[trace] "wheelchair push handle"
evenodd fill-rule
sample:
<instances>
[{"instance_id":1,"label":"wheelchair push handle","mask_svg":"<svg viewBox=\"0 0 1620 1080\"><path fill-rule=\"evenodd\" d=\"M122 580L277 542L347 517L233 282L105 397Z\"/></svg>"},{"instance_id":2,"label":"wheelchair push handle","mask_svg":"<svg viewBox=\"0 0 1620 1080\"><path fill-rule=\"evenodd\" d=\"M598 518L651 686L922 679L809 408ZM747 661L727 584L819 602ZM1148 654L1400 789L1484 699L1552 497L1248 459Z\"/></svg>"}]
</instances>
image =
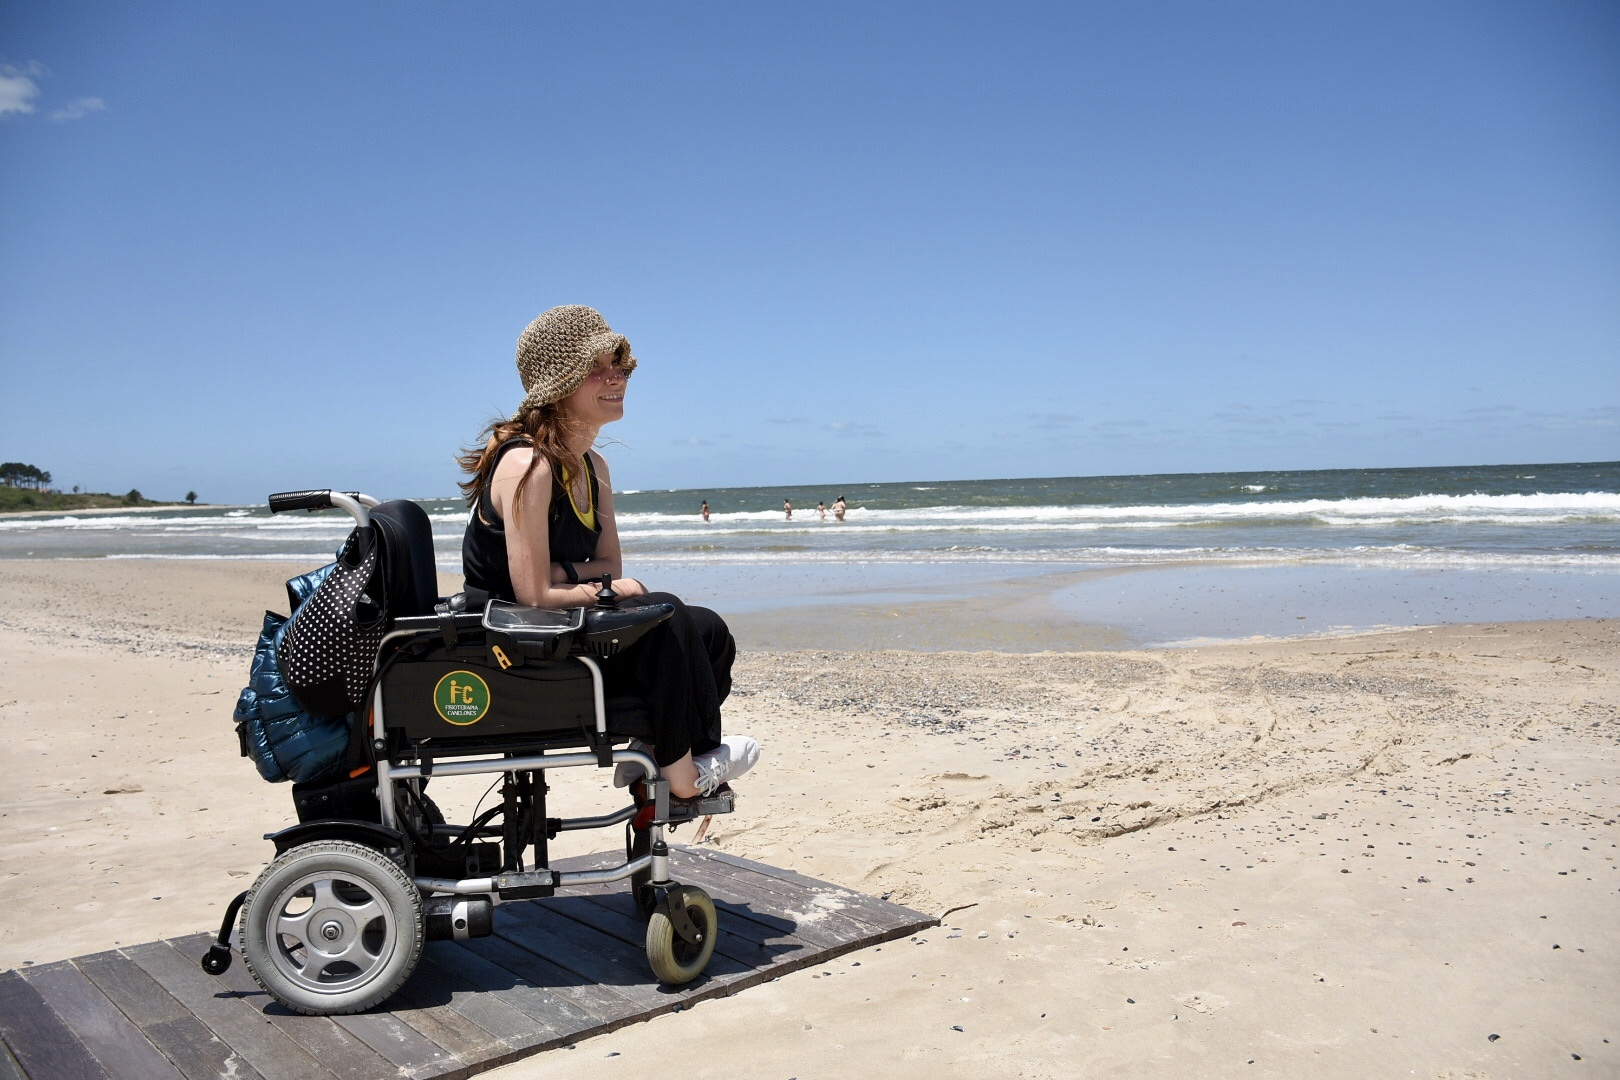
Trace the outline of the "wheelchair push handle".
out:
<instances>
[{"instance_id":1,"label":"wheelchair push handle","mask_svg":"<svg viewBox=\"0 0 1620 1080\"><path fill-rule=\"evenodd\" d=\"M358 492L341 492L330 489L297 490L271 494L268 498L268 505L272 514L298 510L313 512L334 507L346 510L361 528L369 525L369 508L378 505L379 500Z\"/></svg>"}]
</instances>

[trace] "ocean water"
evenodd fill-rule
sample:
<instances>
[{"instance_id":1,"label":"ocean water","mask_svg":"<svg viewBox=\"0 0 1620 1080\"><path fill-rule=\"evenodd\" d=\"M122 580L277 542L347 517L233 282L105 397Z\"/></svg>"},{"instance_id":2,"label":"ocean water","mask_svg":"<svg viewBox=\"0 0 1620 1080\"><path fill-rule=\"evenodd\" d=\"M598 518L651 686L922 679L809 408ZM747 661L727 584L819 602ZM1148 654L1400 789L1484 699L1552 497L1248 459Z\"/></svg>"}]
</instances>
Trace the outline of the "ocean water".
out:
<instances>
[{"instance_id":1,"label":"ocean water","mask_svg":"<svg viewBox=\"0 0 1620 1080\"><path fill-rule=\"evenodd\" d=\"M1620 463L1202 474L833 485L818 489L768 488L621 492L614 495L627 562L760 566L849 562L1074 565L1217 561L1409 565L1620 566ZM204 507L133 513L8 515L0 519L0 558L119 557L325 559L339 545L351 522L339 511L271 515L263 507ZM467 511L459 499L421 499L433 522L439 564L447 571L459 571L459 545ZM817 499L829 505L841 493L850 506L844 523L816 513ZM704 524L696 511L703 498L711 504L711 520ZM784 496L796 507L790 522L780 508Z\"/></svg>"},{"instance_id":2,"label":"ocean water","mask_svg":"<svg viewBox=\"0 0 1620 1080\"><path fill-rule=\"evenodd\" d=\"M1131 643L1409 623L1410 599L1371 605L1354 597L1370 581L1388 581L1387 593L1423 592L1415 575L1449 572L1447 609L1419 605L1416 621L1620 614L1620 462L1599 463L956 481L615 493L627 574L742 613L833 605L882 606L919 598L982 599L1002 583L1056 574L1080 575L1052 592L1052 602L1074 618L1123 627ZM271 516L263 507L209 507L134 513L0 516L0 558L81 558L264 559L316 564L329 560L351 524L339 511ZM466 509L457 499L420 499L432 519L439 567L457 573ZM1339 607L1341 618L1287 615L1296 627L1244 607L1294 587L1323 594L1315 609ZM1231 592L1232 581L1246 582L1215 620L1199 619L1175 595L1193 587L1209 598ZM842 523L814 508L843 494L850 508ZM696 511L705 498L713 511L705 524ZM780 508L785 497L795 505L791 522Z\"/></svg>"}]
</instances>

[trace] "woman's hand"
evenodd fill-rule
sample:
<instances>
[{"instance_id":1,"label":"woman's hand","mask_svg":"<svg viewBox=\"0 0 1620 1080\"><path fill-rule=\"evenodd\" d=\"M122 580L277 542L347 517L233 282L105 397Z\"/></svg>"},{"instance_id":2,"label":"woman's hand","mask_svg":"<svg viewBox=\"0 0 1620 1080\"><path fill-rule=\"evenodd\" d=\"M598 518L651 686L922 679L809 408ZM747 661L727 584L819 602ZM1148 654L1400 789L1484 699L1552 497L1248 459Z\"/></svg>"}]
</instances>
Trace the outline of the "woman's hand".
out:
<instances>
[{"instance_id":1,"label":"woman's hand","mask_svg":"<svg viewBox=\"0 0 1620 1080\"><path fill-rule=\"evenodd\" d=\"M633 597L646 595L649 591L644 585L634 578L616 578L612 584L613 590L621 600Z\"/></svg>"}]
</instances>

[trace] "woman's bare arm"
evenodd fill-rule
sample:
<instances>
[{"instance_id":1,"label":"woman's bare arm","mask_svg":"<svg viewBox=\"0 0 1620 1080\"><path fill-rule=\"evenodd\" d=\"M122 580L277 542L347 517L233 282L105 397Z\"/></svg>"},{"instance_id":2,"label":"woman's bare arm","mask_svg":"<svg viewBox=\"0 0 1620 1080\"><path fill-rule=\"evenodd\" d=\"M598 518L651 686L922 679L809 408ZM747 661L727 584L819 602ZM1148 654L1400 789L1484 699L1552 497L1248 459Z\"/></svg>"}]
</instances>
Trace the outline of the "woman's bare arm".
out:
<instances>
[{"instance_id":1,"label":"woman's bare arm","mask_svg":"<svg viewBox=\"0 0 1620 1080\"><path fill-rule=\"evenodd\" d=\"M508 565L517 602L529 606L555 608L587 606L594 603L598 586L588 584L559 586L552 584L549 542L549 514L552 485L550 468L542 457L522 487L522 498L515 497L533 456L532 448L515 447L502 456L491 482L491 500L505 522Z\"/></svg>"}]
</instances>

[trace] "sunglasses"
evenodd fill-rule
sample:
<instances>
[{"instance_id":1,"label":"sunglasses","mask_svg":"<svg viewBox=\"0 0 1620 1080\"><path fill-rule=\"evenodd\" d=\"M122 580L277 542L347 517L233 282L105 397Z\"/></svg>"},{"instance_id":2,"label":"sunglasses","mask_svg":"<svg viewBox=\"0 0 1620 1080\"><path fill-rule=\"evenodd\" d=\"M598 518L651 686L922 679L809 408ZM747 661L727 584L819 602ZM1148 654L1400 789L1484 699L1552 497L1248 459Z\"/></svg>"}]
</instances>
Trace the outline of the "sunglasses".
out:
<instances>
[{"instance_id":1,"label":"sunglasses","mask_svg":"<svg viewBox=\"0 0 1620 1080\"><path fill-rule=\"evenodd\" d=\"M633 372L632 368L621 366L617 361L604 366L599 365L593 368L587 379L602 381L627 381Z\"/></svg>"}]
</instances>

